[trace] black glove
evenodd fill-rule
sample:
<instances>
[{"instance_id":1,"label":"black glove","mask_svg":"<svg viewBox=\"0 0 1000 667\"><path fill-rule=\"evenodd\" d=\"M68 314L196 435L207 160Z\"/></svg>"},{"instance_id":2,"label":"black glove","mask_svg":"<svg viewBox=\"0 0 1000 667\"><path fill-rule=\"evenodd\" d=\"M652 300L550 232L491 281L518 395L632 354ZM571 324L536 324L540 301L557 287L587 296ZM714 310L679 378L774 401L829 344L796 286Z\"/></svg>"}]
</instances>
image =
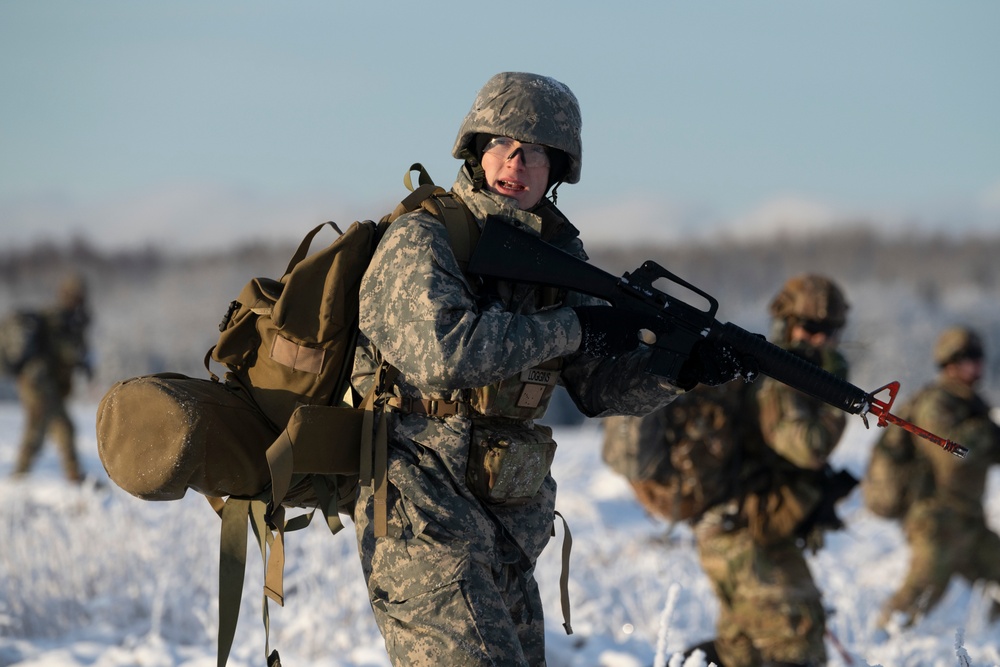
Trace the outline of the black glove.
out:
<instances>
[{"instance_id":1,"label":"black glove","mask_svg":"<svg viewBox=\"0 0 1000 667\"><path fill-rule=\"evenodd\" d=\"M693 348L688 358L682 366L675 384L686 390L692 389L699 383L711 386L720 385L740 377L750 382L756 375L756 369L730 346L721 342L702 339Z\"/></svg>"},{"instance_id":2,"label":"black glove","mask_svg":"<svg viewBox=\"0 0 1000 667\"><path fill-rule=\"evenodd\" d=\"M632 351L640 344L639 332L642 328L654 331L657 326L657 320L650 316L643 315L627 309L610 306L581 306L573 308L579 319L583 334L580 351L595 357L608 357Z\"/></svg>"},{"instance_id":3,"label":"black glove","mask_svg":"<svg viewBox=\"0 0 1000 667\"><path fill-rule=\"evenodd\" d=\"M836 504L851 493L860 481L845 469L836 472L827 464L820 473L821 477L818 485L822 488L823 495L818 505L800 525L798 529L799 535L804 537L815 528L826 530L839 530L845 525L836 512Z\"/></svg>"}]
</instances>

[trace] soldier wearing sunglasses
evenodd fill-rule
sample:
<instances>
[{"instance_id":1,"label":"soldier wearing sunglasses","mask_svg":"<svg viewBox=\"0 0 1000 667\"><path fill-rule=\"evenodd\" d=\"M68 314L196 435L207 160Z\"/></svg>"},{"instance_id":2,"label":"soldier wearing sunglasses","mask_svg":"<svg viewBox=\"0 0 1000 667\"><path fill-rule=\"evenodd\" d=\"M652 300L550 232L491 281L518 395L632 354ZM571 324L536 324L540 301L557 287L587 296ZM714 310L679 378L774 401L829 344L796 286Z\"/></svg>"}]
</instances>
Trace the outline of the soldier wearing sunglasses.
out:
<instances>
[{"instance_id":1,"label":"soldier wearing sunglasses","mask_svg":"<svg viewBox=\"0 0 1000 667\"><path fill-rule=\"evenodd\" d=\"M631 481L638 500L652 514L672 522L682 515L692 525L702 566L720 600L716 637L694 647L719 667L808 666L826 665L825 613L820 592L811 575L803 552L820 548L824 531L841 527L833 507L857 482L848 472L834 472L826 462L845 429L845 413L767 376L752 384L735 382L716 387L699 386L645 417L611 417L606 420L603 460ZM770 304L772 342L846 379L847 363L836 349L849 307L840 288L826 277L808 274L789 279ZM690 493L696 511L679 513L679 495Z\"/></svg>"}]
</instances>

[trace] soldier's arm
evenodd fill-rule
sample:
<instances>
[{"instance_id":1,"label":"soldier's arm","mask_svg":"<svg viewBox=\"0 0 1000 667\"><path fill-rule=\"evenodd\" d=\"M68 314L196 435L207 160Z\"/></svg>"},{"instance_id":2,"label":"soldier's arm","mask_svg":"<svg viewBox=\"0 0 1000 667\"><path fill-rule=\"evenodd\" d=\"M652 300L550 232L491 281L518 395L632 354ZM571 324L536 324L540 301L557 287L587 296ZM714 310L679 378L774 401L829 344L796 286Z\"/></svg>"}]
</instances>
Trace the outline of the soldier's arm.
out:
<instances>
[{"instance_id":1,"label":"soldier's arm","mask_svg":"<svg viewBox=\"0 0 1000 667\"><path fill-rule=\"evenodd\" d=\"M579 409L586 415L592 417L601 417L613 415L628 415L641 416L670 403L677 396L685 392L663 379L646 372L651 352L648 348L641 348L636 351L613 358L598 359L581 355L571 357L563 371L563 383Z\"/></svg>"},{"instance_id":2,"label":"soldier's arm","mask_svg":"<svg viewBox=\"0 0 1000 667\"><path fill-rule=\"evenodd\" d=\"M361 286L361 331L380 349L386 360L402 371L410 382L430 391L444 391L492 384L549 359L569 354L580 346L581 332L577 317L568 308L527 315L506 312L499 302L479 303L455 260L444 226L428 214L418 213L400 218L381 241Z\"/></svg>"},{"instance_id":3,"label":"soldier's arm","mask_svg":"<svg viewBox=\"0 0 1000 667\"><path fill-rule=\"evenodd\" d=\"M758 394L761 428L766 443L781 456L798 467L817 470L822 468L840 439L846 426L846 417L844 413L830 406L769 378L764 378Z\"/></svg>"}]
</instances>

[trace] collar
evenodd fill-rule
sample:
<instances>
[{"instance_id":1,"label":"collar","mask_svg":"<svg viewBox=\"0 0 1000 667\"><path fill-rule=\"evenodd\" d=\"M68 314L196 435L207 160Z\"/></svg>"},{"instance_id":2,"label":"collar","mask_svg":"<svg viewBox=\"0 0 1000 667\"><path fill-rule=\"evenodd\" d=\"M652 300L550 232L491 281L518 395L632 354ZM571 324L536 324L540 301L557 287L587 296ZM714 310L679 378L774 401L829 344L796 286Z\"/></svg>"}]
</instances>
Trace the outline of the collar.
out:
<instances>
[{"instance_id":1,"label":"collar","mask_svg":"<svg viewBox=\"0 0 1000 667\"><path fill-rule=\"evenodd\" d=\"M484 189L475 190L468 170L463 163L451 190L466 204L473 215L481 224L488 215L499 215L553 243L559 244L579 236L579 232L554 205L551 201L543 197L540 203L530 210L521 210L515 200Z\"/></svg>"}]
</instances>

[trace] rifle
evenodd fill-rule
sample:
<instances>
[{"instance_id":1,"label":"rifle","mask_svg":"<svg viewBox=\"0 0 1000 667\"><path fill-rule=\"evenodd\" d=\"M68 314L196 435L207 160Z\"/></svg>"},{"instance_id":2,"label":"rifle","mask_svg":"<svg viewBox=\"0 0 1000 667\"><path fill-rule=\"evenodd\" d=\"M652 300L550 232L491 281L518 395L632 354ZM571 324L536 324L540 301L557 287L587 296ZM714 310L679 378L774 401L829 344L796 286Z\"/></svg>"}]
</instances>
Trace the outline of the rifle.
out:
<instances>
[{"instance_id":1,"label":"rifle","mask_svg":"<svg viewBox=\"0 0 1000 667\"><path fill-rule=\"evenodd\" d=\"M617 277L493 216L488 216L468 266L469 273L508 281L543 285L570 290L605 300L615 306L629 309L656 317L662 325L656 341L647 372L675 380L681 367L699 341L704 339L721 342L740 354L748 367L747 382L761 373L848 413L861 416L867 428L869 412L877 417L877 427L885 427L891 423L932 442L962 459L969 452L966 447L922 429L890 412L900 386L897 380L869 393L810 362L767 341L763 336L749 332L731 323L720 323L715 317L718 307L717 299L652 261L646 261L637 269ZM701 297L708 307L701 309L654 287L654 282L665 279ZM885 400L878 398L884 391L889 393Z\"/></svg>"}]
</instances>

